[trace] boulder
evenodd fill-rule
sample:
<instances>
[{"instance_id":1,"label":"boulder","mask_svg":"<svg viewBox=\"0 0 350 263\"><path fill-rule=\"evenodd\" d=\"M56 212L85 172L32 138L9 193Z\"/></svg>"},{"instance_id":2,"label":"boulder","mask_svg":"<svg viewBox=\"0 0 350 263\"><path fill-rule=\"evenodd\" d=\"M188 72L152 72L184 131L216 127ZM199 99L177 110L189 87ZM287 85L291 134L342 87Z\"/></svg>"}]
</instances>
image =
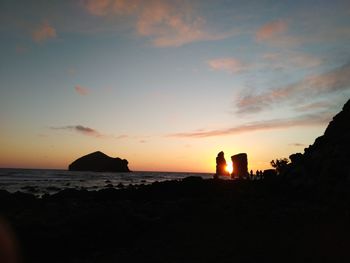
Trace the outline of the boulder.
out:
<instances>
[{"instance_id":1,"label":"boulder","mask_svg":"<svg viewBox=\"0 0 350 263\"><path fill-rule=\"evenodd\" d=\"M233 167L233 172L234 176L240 178L240 179L247 178L249 174L248 171L248 163L247 154L245 153L241 153L231 156L232 163Z\"/></svg>"},{"instance_id":2,"label":"boulder","mask_svg":"<svg viewBox=\"0 0 350 263\"><path fill-rule=\"evenodd\" d=\"M68 168L71 171L83 171L104 172L130 172L128 165L128 161L124 159L110 157L103 153L99 151L92 153L79 158L70 164Z\"/></svg>"}]
</instances>

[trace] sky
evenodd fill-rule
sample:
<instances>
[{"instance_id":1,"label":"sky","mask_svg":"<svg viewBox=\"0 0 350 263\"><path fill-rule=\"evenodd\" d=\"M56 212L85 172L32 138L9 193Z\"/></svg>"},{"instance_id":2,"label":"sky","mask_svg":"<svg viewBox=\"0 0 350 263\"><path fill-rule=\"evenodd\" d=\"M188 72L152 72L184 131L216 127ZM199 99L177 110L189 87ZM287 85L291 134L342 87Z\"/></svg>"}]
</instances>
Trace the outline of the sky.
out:
<instances>
[{"instance_id":1,"label":"sky","mask_svg":"<svg viewBox=\"0 0 350 263\"><path fill-rule=\"evenodd\" d=\"M323 133L328 123L350 97L350 1L300 1L156 0L25 0L0 0L0 167L67 169L68 165L78 157L99 150L110 156L128 159L131 171L160 171L215 172L215 156L224 150L227 162L233 154L244 152L248 154L249 169L268 169L272 159L288 157L292 153L301 152Z\"/></svg>"}]
</instances>

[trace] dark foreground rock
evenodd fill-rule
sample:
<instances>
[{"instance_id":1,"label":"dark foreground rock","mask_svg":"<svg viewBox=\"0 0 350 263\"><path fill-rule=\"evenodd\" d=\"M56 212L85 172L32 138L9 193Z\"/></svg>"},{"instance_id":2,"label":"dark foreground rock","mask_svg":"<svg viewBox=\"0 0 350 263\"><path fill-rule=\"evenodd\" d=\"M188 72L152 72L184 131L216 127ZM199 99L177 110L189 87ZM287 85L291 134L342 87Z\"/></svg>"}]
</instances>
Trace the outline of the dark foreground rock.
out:
<instances>
[{"instance_id":1,"label":"dark foreground rock","mask_svg":"<svg viewBox=\"0 0 350 263\"><path fill-rule=\"evenodd\" d=\"M110 157L103 153L99 151L92 153L79 158L69 165L68 169L71 171L83 171L104 172L130 172L128 165L128 161L124 159Z\"/></svg>"},{"instance_id":2,"label":"dark foreground rock","mask_svg":"<svg viewBox=\"0 0 350 263\"><path fill-rule=\"evenodd\" d=\"M11 224L19 243L23 262L99 262L272 262L349 262L350 256L348 249L350 242L350 195L346 192L329 191L326 195L312 188L300 187L294 188L278 178L266 181L250 181L206 180L196 177L190 177L180 181L171 181L142 186L127 187L117 190L113 188L90 192L85 190L66 189L54 195L47 195L40 199L28 194L0 192L0 215Z\"/></svg>"},{"instance_id":3,"label":"dark foreground rock","mask_svg":"<svg viewBox=\"0 0 350 263\"><path fill-rule=\"evenodd\" d=\"M350 101L349 99L343 107L342 111L337 114L329 124L323 135L319 137L315 140L314 144L305 149L304 154L298 153L291 155L290 158L292 162L285 173L289 178L297 184L322 185L328 186L330 185L344 187L350 187Z\"/></svg>"}]
</instances>

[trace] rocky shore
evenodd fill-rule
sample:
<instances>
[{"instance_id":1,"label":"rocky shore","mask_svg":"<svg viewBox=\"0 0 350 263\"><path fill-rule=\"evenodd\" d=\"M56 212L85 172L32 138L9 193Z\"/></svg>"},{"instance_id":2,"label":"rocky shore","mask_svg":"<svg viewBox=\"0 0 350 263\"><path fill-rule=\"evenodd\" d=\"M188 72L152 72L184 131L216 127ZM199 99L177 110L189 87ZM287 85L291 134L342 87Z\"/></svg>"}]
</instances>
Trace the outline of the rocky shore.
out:
<instances>
[{"instance_id":1,"label":"rocky shore","mask_svg":"<svg viewBox=\"0 0 350 263\"><path fill-rule=\"evenodd\" d=\"M19 245L18 253L24 262L265 262L272 261L287 262L348 262L350 255L347 250L350 243L350 195L348 190L329 186L308 187L304 186L292 186L283 178L261 181L252 181L204 180L199 177L189 177L181 181L170 181L137 187L130 187L117 190L113 188L97 191L67 189L55 194L37 198L32 195L20 193L10 194L5 191L0 191L0 213L2 220L10 224Z\"/></svg>"}]
</instances>

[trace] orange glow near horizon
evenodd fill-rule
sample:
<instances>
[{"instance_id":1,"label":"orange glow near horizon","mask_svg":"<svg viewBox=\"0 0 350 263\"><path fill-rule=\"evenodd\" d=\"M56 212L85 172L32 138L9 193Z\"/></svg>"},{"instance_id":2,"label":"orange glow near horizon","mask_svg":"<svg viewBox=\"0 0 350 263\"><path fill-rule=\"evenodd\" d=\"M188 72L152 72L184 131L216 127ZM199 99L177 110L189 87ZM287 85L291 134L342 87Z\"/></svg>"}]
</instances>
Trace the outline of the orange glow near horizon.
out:
<instances>
[{"instance_id":1,"label":"orange glow near horizon","mask_svg":"<svg viewBox=\"0 0 350 263\"><path fill-rule=\"evenodd\" d=\"M228 162L225 169L226 169L226 171L230 173L231 175L233 171L233 166L232 162Z\"/></svg>"}]
</instances>

